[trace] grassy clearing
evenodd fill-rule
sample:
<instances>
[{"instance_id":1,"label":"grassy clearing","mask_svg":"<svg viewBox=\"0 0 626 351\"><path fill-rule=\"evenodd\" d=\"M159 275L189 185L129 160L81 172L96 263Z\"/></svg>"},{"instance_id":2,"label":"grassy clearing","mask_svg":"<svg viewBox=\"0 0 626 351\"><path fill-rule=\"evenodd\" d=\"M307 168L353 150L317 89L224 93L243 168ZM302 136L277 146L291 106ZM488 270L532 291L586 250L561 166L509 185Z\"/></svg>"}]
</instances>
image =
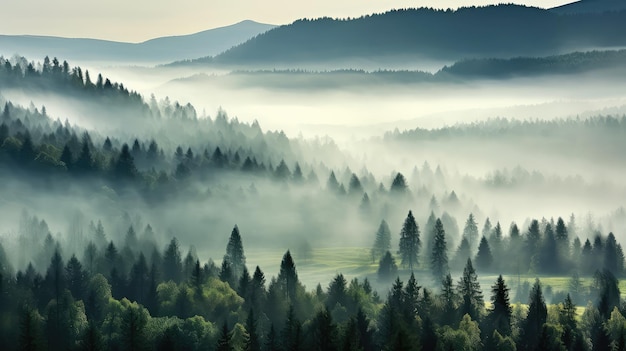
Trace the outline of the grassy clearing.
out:
<instances>
[{"instance_id":1,"label":"grassy clearing","mask_svg":"<svg viewBox=\"0 0 626 351\"><path fill-rule=\"evenodd\" d=\"M313 248L311 259L303 259L297 251L292 251L299 277L308 290L312 290L319 282L325 289L336 274L341 273L349 280L355 277L361 278L368 277L372 283L376 286L376 272L379 264L371 262L370 249L363 247L327 247L327 248ZM273 276L277 276L282 258L286 250L276 249L247 248L246 253L249 269L253 270L256 265L260 266L264 272L268 281ZM528 282L531 286L538 277L544 287L551 286L554 293L568 290L570 276L548 276L523 274L525 275L503 275L505 280L513 295L519 284ZM436 288L440 285L432 279L429 270L424 266L414 272L420 285L430 285ZM490 297L490 288L498 278L496 274L479 274L479 280L486 299ZM584 287L590 286L593 281L593 277L580 277ZM622 296L626 298L626 280L621 280L619 285ZM401 279L406 280L410 272L403 270L399 272ZM452 272L453 279L457 281L462 272Z\"/></svg>"}]
</instances>

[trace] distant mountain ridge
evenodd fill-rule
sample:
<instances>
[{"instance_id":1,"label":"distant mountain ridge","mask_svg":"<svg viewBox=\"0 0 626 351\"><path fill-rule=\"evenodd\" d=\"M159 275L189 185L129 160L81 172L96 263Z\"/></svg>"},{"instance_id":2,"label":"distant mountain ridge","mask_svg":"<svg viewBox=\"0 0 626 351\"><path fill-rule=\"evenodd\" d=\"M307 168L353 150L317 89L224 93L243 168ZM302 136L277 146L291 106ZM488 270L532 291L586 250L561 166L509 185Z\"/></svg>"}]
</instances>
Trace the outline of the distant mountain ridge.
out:
<instances>
[{"instance_id":1,"label":"distant mountain ridge","mask_svg":"<svg viewBox=\"0 0 626 351\"><path fill-rule=\"evenodd\" d=\"M274 25L260 23L248 20L228 26L208 30L188 35L162 37L153 39L140 43L131 43L92 39L21 35L0 35L0 55L7 57L17 54L24 56L41 58L45 56L63 57L73 61L106 61L157 64L218 54L257 35L275 27Z\"/></svg>"},{"instance_id":2,"label":"distant mountain ridge","mask_svg":"<svg viewBox=\"0 0 626 351\"><path fill-rule=\"evenodd\" d=\"M471 58L555 55L573 51L621 47L626 46L626 11L563 15L544 9L509 4L480 7L461 8L457 10L439 10L426 8L397 10L345 20L322 18L313 20L305 19L267 31L213 58L209 57L190 62L197 63L242 64L325 61L403 56L415 59L421 57L455 60Z\"/></svg>"}]
</instances>

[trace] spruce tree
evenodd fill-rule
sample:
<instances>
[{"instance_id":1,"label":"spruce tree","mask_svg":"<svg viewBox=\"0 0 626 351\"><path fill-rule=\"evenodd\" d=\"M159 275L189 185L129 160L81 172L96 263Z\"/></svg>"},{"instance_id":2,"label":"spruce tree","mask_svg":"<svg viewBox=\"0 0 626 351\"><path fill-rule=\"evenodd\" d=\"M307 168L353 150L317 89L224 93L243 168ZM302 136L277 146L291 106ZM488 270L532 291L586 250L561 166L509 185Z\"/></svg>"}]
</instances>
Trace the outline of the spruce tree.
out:
<instances>
[{"instance_id":1,"label":"spruce tree","mask_svg":"<svg viewBox=\"0 0 626 351\"><path fill-rule=\"evenodd\" d=\"M215 349L217 351L231 351L234 349L233 348L231 344L231 334L229 330L226 322L224 322L221 329L220 336L217 342Z\"/></svg>"},{"instance_id":2,"label":"spruce tree","mask_svg":"<svg viewBox=\"0 0 626 351\"><path fill-rule=\"evenodd\" d=\"M479 321L481 316L481 313L484 307L484 302L482 292L478 281L478 277L470 259L468 259L462 275L457 285L458 294L461 299L461 303L459 307L459 315L469 314L472 320Z\"/></svg>"},{"instance_id":3,"label":"spruce tree","mask_svg":"<svg viewBox=\"0 0 626 351\"><path fill-rule=\"evenodd\" d=\"M385 253L391 249L391 234L387 222L383 219L381 222L377 231L375 241L371 251L372 260L374 261L382 257Z\"/></svg>"},{"instance_id":4,"label":"spruce tree","mask_svg":"<svg viewBox=\"0 0 626 351\"><path fill-rule=\"evenodd\" d=\"M492 293L491 297L492 307L488 313L487 320L488 324L492 330L496 330L503 336L511 336L511 319L512 311L509 296L509 290L501 274L499 275L495 283L492 287ZM491 333L486 334L490 335Z\"/></svg>"},{"instance_id":5,"label":"spruce tree","mask_svg":"<svg viewBox=\"0 0 626 351\"><path fill-rule=\"evenodd\" d=\"M236 278L240 277L242 273L246 263L246 259L239 230L236 224L232 231L227 246L226 253L223 259L229 261L234 274Z\"/></svg>"},{"instance_id":6,"label":"spruce tree","mask_svg":"<svg viewBox=\"0 0 626 351\"><path fill-rule=\"evenodd\" d=\"M418 254L421 245L419 228L411 211L410 210L404 223L400 234L399 253L401 257L402 265L412 270L418 266Z\"/></svg>"},{"instance_id":7,"label":"spruce tree","mask_svg":"<svg viewBox=\"0 0 626 351\"><path fill-rule=\"evenodd\" d=\"M431 267L433 276L436 281L440 281L448 271L448 266L447 245L445 235L445 231L442 223L440 219L437 219L435 223L435 234L433 240L432 250L431 255Z\"/></svg>"},{"instance_id":8,"label":"spruce tree","mask_svg":"<svg viewBox=\"0 0 626 351\"><path fill-rule=\"evenodd\" d=\"M465 224L463 232L463 237L467 239L472 255L478 244L478 229L477 224L474 217L471 212Z\"/></svg>"},{"instance_id":9,"label":"spruce tree","mask_svg":"<svg viewBox=\"0 0 626 351\"><path fill-rule=\"evenodd\" d=\"M493 259L490 247L486 237L483 236L480 242L477 255L475 260L477 268L482 271L486 272L490 271L492 267Z\"/></svg>"},{"instance_id":10,"label":"spruce tree","mask_svg":"<svg viewBox=\"0 0 626 351\"><path fill-rule=\"evenodd\" d=\"M254 312L252 308L250 308L248 314L246 321L246 325L247 337L244 346L244 351L259 351L261 350L259 337L257 329L257 322L254 316Z\"/></svg>"},{"instance_id":11,"label":"spruce tree","mask_svg":"<svg viewBox=\"0 0 626 351\"><path fill-rule=\"evenodd\" d=\"M295 303L297 287L299 283L298 277L296 269L295 264L289 250L284 254L281 264L279 273L277 279L280 288L286 298L288 298L289 303Z\"/></svg>"},{"instance_id":12,"label":"spruce tree","mask_svg":"<svg viewBox=\"0 0 626 351\"><path fill-rule=\"evenodd\" d=\"M522 334L520 339L524 350L535 350L539 344L539 340L543 326L547 319L547 309L542 292L540 280L537 278L532 287L529 298L529 302L528 313L526 319L523 323L521 332Z\"/></svg>"},{"instance_id":13,"label":"spruce tree","mask_svg":"<svg viewBox=\"0 0 626 351\"><path fill-rule=\"evenodd\" d=\"M398 267L397 266L395 260L388 250L380 261L377 273L378 278L381 282L385 282L389 281L394 278L397 274Z\"/></svg>"}]
</instances>

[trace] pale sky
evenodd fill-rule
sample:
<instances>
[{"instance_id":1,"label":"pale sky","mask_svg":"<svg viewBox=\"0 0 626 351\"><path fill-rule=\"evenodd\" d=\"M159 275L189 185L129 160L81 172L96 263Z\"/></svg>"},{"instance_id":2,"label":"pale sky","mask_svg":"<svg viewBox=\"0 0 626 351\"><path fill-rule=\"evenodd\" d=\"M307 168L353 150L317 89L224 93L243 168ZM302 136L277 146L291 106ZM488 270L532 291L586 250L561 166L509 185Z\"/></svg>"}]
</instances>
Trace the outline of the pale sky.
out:
<instances>
[{"instance_id":1,"label":"pale sky","mask_svg":"<svg viewBox=\"0 0 626 351\"><path fill-rule=\"evenodd\" d=\"M0 14L0 34L22 34L93 38L132 42L138 42L162 36L190 34L204 30L232 24L247 19L274 24L288 24L299 18L336 17L357 17L364 14L384 11L395 8L419 7L456 8L462 6L483 5L509 1L471 0L317 0L305 1L281 0L86 0L4 0ZM562 0L519 0L515 3L547 8L560 5L572 1Z\"/></svg>"}]
</instances>

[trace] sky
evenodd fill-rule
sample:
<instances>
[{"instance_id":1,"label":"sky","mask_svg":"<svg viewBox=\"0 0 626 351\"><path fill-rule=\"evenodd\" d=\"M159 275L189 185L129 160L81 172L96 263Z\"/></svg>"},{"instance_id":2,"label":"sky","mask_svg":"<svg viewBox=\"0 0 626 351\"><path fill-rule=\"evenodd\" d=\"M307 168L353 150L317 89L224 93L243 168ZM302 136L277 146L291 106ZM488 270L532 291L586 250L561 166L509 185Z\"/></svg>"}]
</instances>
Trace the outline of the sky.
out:
<instances>
[{"instance_id":1,"label":"sky","mask_svg":"<svg viewBox=\"0 0 626 351\"><path fill-rule=\"evenodd\" d=\"M128 42L139 42L162 36L190 34L208 29L229 25L245 20L254 20L258 22L276 24L286 24L300 18L315 18L325 16L343 18L401 8L416 7L454 8L475 5L476 6L508 1L473 0L321 0L309 1L275 0L117 0L94 1L73 0L5 0L0 13L0 34L10 35L19 35L24 34L105 39ZM519 0L515 3L546 8L557 6L572 1L562 0Z\"/></svg>"}]
</instances>

